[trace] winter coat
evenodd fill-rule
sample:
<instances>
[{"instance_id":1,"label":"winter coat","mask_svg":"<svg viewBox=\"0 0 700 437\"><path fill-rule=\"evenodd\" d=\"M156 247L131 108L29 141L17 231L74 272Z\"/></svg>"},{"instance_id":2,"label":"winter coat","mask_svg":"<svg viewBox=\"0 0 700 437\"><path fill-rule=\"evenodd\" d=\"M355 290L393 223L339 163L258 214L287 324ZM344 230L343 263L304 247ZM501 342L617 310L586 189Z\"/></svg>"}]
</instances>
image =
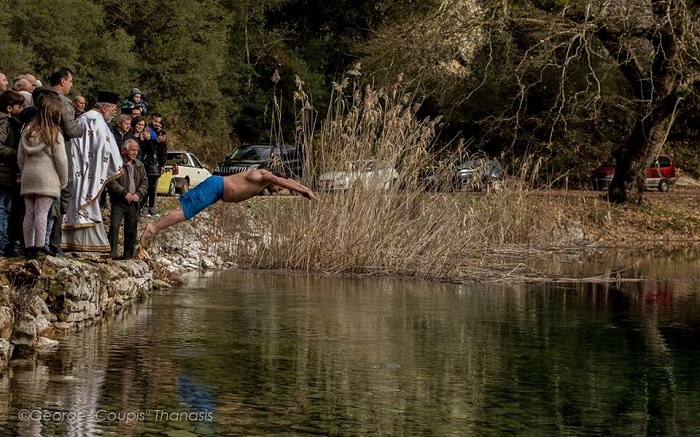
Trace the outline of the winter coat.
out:
<instances>
[{"instance_id":1,"label":"winter coat","mask_svg":"<svg viewBox=\"0 0 700 437\"><path fill-rule=\"evenodd\" d=\"M129 167L125 163L122 169L122 173L120 177L107 183L107 189L110 194L111 203L127 203L124 198L128 192L129 179L128 170ZM136 190L135 193L138 194L140 199L144 199L147 193L148 181L144 165L139 160L134 160L132 170L134 173L135 186Z\"/></svg>"},{"instance_id":2,"label":"winter coat","mask_svg":"<svg viewBox=\"0 0 700 437\"><path fill-rule=\"evenodd\" d=\"M145 99L145 95L137 88L133 88L128 98L124 99L121 107L122 113L130 113L132 108L137 107L141 108L141 115L146 116L148 112L148 104ZM133 96L137 94L141 94L141 100L137 103L133 101Z\"/></svg>"},{"instance_id":3,"label":"winter coat","mask_svg":"<svg viewBox=\"0 0 700 437\"><path fill-rule=\"evenodd\" d=\"M29 138L26 129L21 138L20 145L18 151L18 162L21 173L21 195L29 194L59 198L61 192L61 188L66 186L68 182L68 164L63 137L59 134L57 143L46 145L41 138L36 136Z\"/></svg>"},{"instance_id":4,"label":"winter coat","mask_svg":"<svg viewBox=\"0 0 700 437\"><path fill-rule=\"evenodd\" d=\"M144 163L146 167L148 176L152 177L156 176L160 176L160 169L165 166L167 155L167 151L165 143L159 143L153 140L143 140L137 159Z\"/></svg>"},{"instance_id":5,"label":"winter coat","mask_svg":"<svg viewBox=\"0 0 700 437\"><path fill-rule=\"evenodd\" d=\"M16 185L16 180L19 172L19 168L17 164L17 151L19 146L20 136L20 130L19 121L11 117L6 113L0 112L0 185L7 186L12 186Z\"/></svg>"}]
</instances>

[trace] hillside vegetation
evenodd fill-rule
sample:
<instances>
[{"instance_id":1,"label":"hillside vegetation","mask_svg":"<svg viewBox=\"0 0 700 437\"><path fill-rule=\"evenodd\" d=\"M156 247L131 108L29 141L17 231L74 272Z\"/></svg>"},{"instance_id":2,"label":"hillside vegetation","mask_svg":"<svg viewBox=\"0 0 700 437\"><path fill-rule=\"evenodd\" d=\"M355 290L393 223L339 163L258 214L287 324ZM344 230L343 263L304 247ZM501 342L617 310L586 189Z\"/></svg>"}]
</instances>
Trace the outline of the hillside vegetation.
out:
<instances>
[{"instance_id":1,"label":"hillside vegetation","mask_svg":"<svg viewBox=\"0 0 700 437\"><path fill-rule=\"evenodd\" d=\"M124 96L135 86L143 90L153 109L164 114L173 146L194 151L211 168L238 143L250 141L300 141L300 115L305 136L320 134L338 102L335 92L349 72L356 72L365 84L384 91L399 82L417 108L415 118L433 120L436 134L428 149L431 158L443 159L456 152L499 157L511 174L520 173L525 164L535 162L539 170L534 178L540 186L587 186L590 171L614 151L625 151L637 121L652 111L661 89L667 90L672 124L660 126L661 137L632 164L660 151L670 153L688 174L699 175L697 94L697 3L678 0L635 0L582 2L575 0L374 0L329 2L318 0L141 0L73 0L69 4L58 0L0 0L0 23L5 31L0 37L0 66L10 78L29 71L45 82L52 68L64 65L76 70L74 94L85 94L91 103L98 90L112 90ZM662 17L672 20L677 58L666 59L659 46L669 29ZM304 81L304 107L299 106L298 81ZM664 84L660 73L671 72L672 83Z\"/></svg>"}]
</instances>

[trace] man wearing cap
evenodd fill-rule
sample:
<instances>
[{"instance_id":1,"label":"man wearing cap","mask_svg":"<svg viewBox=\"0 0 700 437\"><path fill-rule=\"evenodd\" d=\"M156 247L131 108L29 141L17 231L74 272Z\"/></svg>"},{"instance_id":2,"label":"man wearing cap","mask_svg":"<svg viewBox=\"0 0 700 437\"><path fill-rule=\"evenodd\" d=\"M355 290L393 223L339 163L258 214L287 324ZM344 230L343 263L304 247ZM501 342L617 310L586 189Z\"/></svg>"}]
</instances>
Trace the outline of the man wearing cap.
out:
<instances>
[{"instance_id":1,"label":"man wearing cap","mask_svg":"<svg viewBox=\"0 0 700 437\"><path fill-rule=\"evenodd\" d=\"M85 131L82 136L71 141L71 147L73 158L73 167L72 180L69 185L72 195L63 223L62 249L95 252L110 252L110 246L107 234L104 227L98 200L107 183L120 177L123 163L119 148L108 124L116 114L119 97L116 93L100 91L94 108L81 116L78 121Z\"/></svg>"}]
</instances>

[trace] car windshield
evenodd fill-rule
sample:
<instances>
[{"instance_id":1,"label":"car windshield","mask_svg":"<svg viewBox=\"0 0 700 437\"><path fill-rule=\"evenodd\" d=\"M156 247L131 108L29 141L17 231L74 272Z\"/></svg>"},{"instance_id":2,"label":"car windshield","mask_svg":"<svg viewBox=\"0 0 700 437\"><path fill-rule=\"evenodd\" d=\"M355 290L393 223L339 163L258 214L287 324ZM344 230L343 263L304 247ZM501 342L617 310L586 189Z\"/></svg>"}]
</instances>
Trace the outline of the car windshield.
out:
<instances>
[{"instance_id":1,"label":"car windshield","mask_svg":"<svg viewBox=\"0 0 700 437\"><path fill-rule=\"evenodd\" d=\"M237 149L230 155L229 159L237 161L267 161L270 155L272 148L268 146L259 145L261 146L244 146Z\"/></svg>"}]
</instances>

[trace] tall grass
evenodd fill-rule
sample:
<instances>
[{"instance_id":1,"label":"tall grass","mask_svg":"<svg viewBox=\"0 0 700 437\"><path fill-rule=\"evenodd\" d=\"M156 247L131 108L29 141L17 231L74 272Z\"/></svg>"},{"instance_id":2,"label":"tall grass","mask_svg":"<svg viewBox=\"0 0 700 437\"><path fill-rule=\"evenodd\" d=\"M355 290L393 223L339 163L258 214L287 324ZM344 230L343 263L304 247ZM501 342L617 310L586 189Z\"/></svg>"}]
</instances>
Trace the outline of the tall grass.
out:
<instances>
[{"instance_id":1,"label":"tall grass","mask_svg":"<svg viewBox=\"0 0 700 437\"><path fill-rule=\"evenodd\" d=\"M399 182L384 190L371 186L356 186L346 192L330 193L319 192L317 201L309 202L299 197L278 196L256 199L243 205L228 206L225 232L238 236L235 243L238 264L261 268L296 269L318 272L363 274L404 275L446 279L457 277L466 267L479 268L488 250L509 245L526 245L568 238L564 217L547 217L547 211L534 211L527 198L534 193L518 183L507 184L503 189L475 195L465 191L430 191L421 177L428 162L443 162L432 172L444 188L450 185L452 165L464 151L460 145L453 145L454 152L440 154L445 160L435 161L435 141L440 119L420 118L417 114L421 104L410 92L411 84L400 80L390 89L377 89L360 81L359 72L355 70L334 86L331 105L324 122L318 127L313 106L303 90L303 82L299 80L295 97L298 117L296 141L303 149L306 160L304 182L315 186L321 173L331 170L347 169L350 162L362 159L371 159L396 166L400 176Z\"/></svg>"}]
</instances>

